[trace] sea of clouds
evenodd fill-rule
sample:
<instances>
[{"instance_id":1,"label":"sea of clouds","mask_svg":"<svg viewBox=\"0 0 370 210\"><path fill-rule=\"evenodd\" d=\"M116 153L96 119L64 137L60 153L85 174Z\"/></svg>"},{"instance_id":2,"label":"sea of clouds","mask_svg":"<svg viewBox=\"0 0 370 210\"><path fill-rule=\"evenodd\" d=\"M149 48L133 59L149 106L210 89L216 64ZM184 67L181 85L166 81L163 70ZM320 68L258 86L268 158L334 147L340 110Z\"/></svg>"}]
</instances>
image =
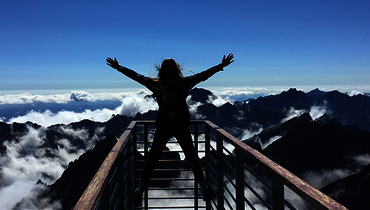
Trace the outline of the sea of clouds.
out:
<instances>
[{"instance_id":1,"label":"sea of clouds","mask_svg":"<svg viewBox=\"0 0 370 210\"><path fill-rule=\"evenodd\" d=\"M36 123L42 126L39 130L28 126L28 132L18 136L16 141L8 140L3 143L7 149L6 153L0 156L1 173L3 174L2 180L5 184L0 190L0 206L5 210L10 209L23 198L33 194L36 181L46 173L48 176L42 180L49 184L58 179L69 163L94 146L91 142L86 142L87 146L83 149L74 148L67 139L57 139L59 148L51 152L56 155L48 158L46 148L40 147L46 139L43 129L55 124L67 124L85 119L101 122L107 121L114 115L119 114L133 117L138 113L144 113L150 110L157 110L158 107L155 100L147 90L141 90L137 92L117 92L91 93L84 91L73 91L63 94L40 95L27 93L10 95L0 95L0 121L10 124L15 122L24 123L28 121ZM215 96L207 100L216 106L220 106L227 102L232 103L237 100L244 100L261 96L276 94L284 90L260 88L225 88L214 92ZM291 109L286 111L286 118L282 122L307 112L315 119L330 111L324 104L320 106L315 106L308 110L299 110ZM76 130L66 127L61 132L86 140L87 131L82 129ZM261 132L264 128L255 124L256 130L245 129L239 139L245 139ZM192 116L200 120L204 117L197 113L197 107L202 104L191 102L191 97L188 97L189 107ZM45 209L51 209L61 207L58 203L49 204L45 201ZM349 95L361 94L361 92L351 91ZM272 142L278 140L279 136L272 139L265 147ZM338 175L338 171L334 171L337 177L343 177L343 173ZM96 131L96 136L105 128L101 128ZM28 209L39 209L35 206ZM317 181L320 176L315 176Z\"/></svg>"},{"instance_id":2,"label":"sea of clouds","mask_svg":"<svg viewBox=\"0 0 370 210\"><path fill-rule=\"evenodd\" d=\"M36 186L36 181L41 178L44 183L51 184L59 178L70 162L76 159L82 154L88 150L93 148L98 139L93 139L102 132L104 128L97 129L93 138L89 136L87 129L73 129L67 126L61 128L59 132L82 140L86 139L86 147L83 149L78 149L72 146L68 139L55 139L59 147L54 150L42 146L46 140L44 130L51 125L60 124L68 125L69 123L76 122L87 119L99 122L106 122L114 115L119 114L133 117L138 113L144 113L150 110L157 110L158 106L154 98L150 97L150 92L143 90L133 93L89 93L85 91L74 91L64 94L36 95L27 93L14 95L4 95L0 96L0 121L10 124L16 122L20 123L31 122L41 125L42 127L38 129L28 126L28 131L19 135L14 139L6 140L3 144L6 148L6 153L0 156L0 164L2 187L0 187L0 206L6 210L11 209L23 198L29 196L36 196L43 186ZM50 203L46 200L37 205L29 204L28 209L56 209L60 208L60 203ZM212 97L208 102L219 106L231 100L222 98L218 93L216 97ZM191 103L190 108L191 112L196 116L196 107L201 103ZM190 104L191 97L187 97ZM53 154L52 158L49 154Z\"/></svg>"},{"instance_id":3,"label":"sea of clouds","mask_svg":"<svg viewBox=\"0 0 370 210\"><path fill-rule=\"evenodd\" d=\"M59 132L64 134L74 139L79 139L83 140L85 145L82 149L73 146L67 138L54 139L58 146L56 149L43 146L47 141L43 126L37 129L27 125L27 131L17 136L16 139L8 140L3 143L6 148L6 153L0 156L1 175L2 188L0 188L0 206L5 210L10 209L25 197L30 196L36 198L37 194L43 189L43 185L36 186L36 181L40 179L45 183L51 184L59 178L70 162L75 160L86 151L93 148L98 139L98 134L102 132L104 128L98 128L92 136L88 134L88 131L84 129L73 129L69 127L60 127ZM54 203L49 203L47 199L35 202L37 205L29 203L26 209L59 209L60 204L58 202Z\"/></svg>"},{"instance_id":4,"label":"sea of clouds","mask_svg":"<svg viewBox=\"0 0 370 210\"><path fill-rule=\"evenodd\" d=\"M70 93L62 94L40 95L33 95L28 93L15 95L4 95L0 96L0 121L8 123L18 122L23 123L28 121L36 123L45 127L55 124L67 124L85 119L89 119L95 121L104 122L110 119L112 115L119 114L133 117L138 113L144 113L150 110L157 110L158 106L155 100L148 91L143 90L135 93L90 93L83 91L73 91ZM229 97L223 98L220 94L215 93L216 96L208 101L219 107L226 102L231 102L234 100ZM192 104L190 109L201 104Z\"/></svg>"}]
</instances>

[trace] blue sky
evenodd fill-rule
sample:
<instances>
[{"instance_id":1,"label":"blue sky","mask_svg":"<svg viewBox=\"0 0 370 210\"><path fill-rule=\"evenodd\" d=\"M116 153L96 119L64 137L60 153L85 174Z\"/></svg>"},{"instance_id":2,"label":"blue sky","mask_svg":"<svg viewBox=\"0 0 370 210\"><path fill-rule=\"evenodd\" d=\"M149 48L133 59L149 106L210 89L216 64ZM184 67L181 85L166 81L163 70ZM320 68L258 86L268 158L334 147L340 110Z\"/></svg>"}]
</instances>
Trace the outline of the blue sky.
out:
<instances>
[{"instance_id":1,"label":"blue sky","mask_svg":"<svg viewBox=\"0 0 370 210\"><path fill-rule=\"evenodd\" d=\"M41 1L13 0L0 2L0 89L4 92L14 90L99 89L139 88L139 86L105 64L106 56L116 57L121 64L148 76L156 76L152 66L159 63L166 57L172 57L185 68L198 72L219 63L223 54L234 53L235 57L234 63L202 85L206 87L281 86L293 87L302 86L367 86L370 82L370 1L361 0L355 1L259 1L124 1L100 1L88 0Z\"/></svg>"}]
</instances>

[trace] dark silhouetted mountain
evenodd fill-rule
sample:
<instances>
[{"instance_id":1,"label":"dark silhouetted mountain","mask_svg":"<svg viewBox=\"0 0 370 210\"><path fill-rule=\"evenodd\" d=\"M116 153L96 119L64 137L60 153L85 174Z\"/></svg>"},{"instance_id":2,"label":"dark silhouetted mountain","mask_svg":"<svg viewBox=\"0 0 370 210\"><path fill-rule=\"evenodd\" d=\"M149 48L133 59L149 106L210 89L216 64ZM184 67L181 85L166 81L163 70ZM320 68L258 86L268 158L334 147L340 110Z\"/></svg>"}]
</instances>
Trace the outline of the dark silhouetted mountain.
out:
<instances>
[{"instance_id":1,"label":"dark silhouetted mountain","mask_svg":"<svg viewBox=\"0 0 370 210\"><path fill-rule=\"evenodd\" d=\"M203 103L203 104L207 103L207 99L208 101L211 96L211 98L215 97L211 91L205 89L199 88L192 88L188 93L191 97L192 101L199 102Z\"/></svg>"},{"instance_id":2,"label":"dark silhouetted mountain","mask_svg":"<svg viewBox=\"0 0 370 210\"><path fill-rule=\"evenodd\" d=\"M243 141L246 142L244 143L251 144L257 143L262 144L266 144L270 141L269 140L277 136L284 136L292 127L293 126L301 120L301 118L307 119L308 121L312 121L312 120L311 116L307 113L303 113L300 117L295 117L283 123L280 123L276 125L267 128L262 131L257 135L256 135L249 139ZM258 150L260 149L258 148L254 148Z\"/></svg>"},{"instance_id":3,"label":"dark silhouetted mountain","mask_svg":"<svg viewBox=\"0 0 370 210\"><path fill-rule=\"evenodd\" d=\"M109 135L113 135L117 137L118 138L121 136L133 119L134 118L120 115L116 115L114 116L104 124L104 134L105 136Z\"/></svg>"},{"instance_id":4,"label":"dark silhouetted mountain","mask_svg":"<svg viewBox=\"0 0 370 210\"><path fill-rule=\"evenodd\" d=\"M156 119L157 113L158 111L149 110L148 112L141 114L142 113L137 113L134 118L136 120L154 120Z\"/></svg>"},{"instance_id":5,"label":"dark silhouetted mountain","mask_svg":"<svg viewBox=\"0 0 370 210\"><path fill-rule=\"evenodd\" d=\"M299 91L294 88L292 88L277 95L268 97L260 97L255 100L250 102L249 106L253 108L253 107L258 106L266 110L276 111L280 111L284 109L291 109L289 108L293 107L296 109L307 109L313 104L314 100L314 99L310 97L305 93L301 91Z\"/></svg>"},{"instance_id":6,"label":"dark silhouetted mountain","mask_svg":"<svg viewBox=\"0 0 370 210\"><path fill-rule=\"evenodd\" d=\"M334 182L324 187L320 190L348 208L351 209L370 209L370 165L368 165L359 172Z\"/></svg>"},{"instance_id":7,"label":"dark silhouetted mountain","mask_svg":"<svg viewBox=\"0 0 370 210\"><path fill-rule=\"evenodd\" d=\"M308 111L314 106L322 106L327 108L327 113L330 118L335 118L343 125L349 125L356 124L359 128L370 131L370 98L368 94L361 94L352 96L335 90L329 92L325 92L315 89L307 93L292 88L279 94L271 96L261 97L254 100L249 100L244 103L239 102L234 104L240 109L245 111L248 110L252 110L256 107L261 107L263 110L268 111L280 112L284 110L288 110L292 107L296 109L304 109ZM255 121L265 126L265 123Z\"/></svg>"},{"instance_id":8,"label":"dark silhouetted mountain","mask_svg":"<svg viewBox=\"0 0 370 210\"><path fill-rule=\"evenodd\" d=\"M317 88L315 89L310 91L306 93L307 95L308 96L314 99L316 99L324 96L328 93L323 91L322 91Z\"/></svg>"},{"instance_id":9,"label":"dark silhouetted mountain","mask_svg":"<svg viewBox=\"0 0 370 210\"><path fill-rule=\"evenodd\" d=\"M347 125L354 124L358 125L361 129L370 130L370 108L369 110L370 104L370 97L366 95L360 95L350 96L346 94L341 93L338 91L331 91L316 100L316 104L326 104L331 111L330 116L335 118L340 121L342 125Z\"/></svg>"},{"instance_id":10,"label":"dark silhouetted mountain","mask_svg":"<svg viewBox=\"0 0 370 210\"><path fill-rule=\"evenodd\" d=\"M35 129L37 129L41 128L41 126L37 124L32 122L20 123L15 123L9 124L2 122L0 122L0 140L1 146L0 144L0 149L1 155L4 151L5 147L3 146L3 142L6 141L13 141L17 139L15 137L23 135L30 130L27 128L31 127Z\"/></svg>"},{"instance_id":11,"label":"dark silhouetted mountain","mask_svg":"<svg viewBox=\"0 0 370 210\"><path fill-rule=\"evenodd\" d=\"M188 93L194 103L199 102L203 103L197 109L197 113L193 115L193 119L207 119L231 133L238 138L246 131L256 131L263 127L263 131L249 139L242 140L293 173L303 178L306 172L342 169L356 172L360 170L359 166L353 158L360 155L369 155L370 147L370 98L367 94L352 96L337 91L325 92L316 89L306 93L293 89L271 96L261 97L240 102L228 103L218 107L208 102L209 98L215 97L209 90L195 88ZM25 135L31 128L42 131L45 142L41 147L47 148L46 153L49 157L54 157L53 149L57 149L62 146L57 142L62 139L67 139L75 150L84 149L92 145L96 145L94 150L87 152L78 159L70 163L61 177L53 184L46 187L50 201L60 201L65 209L70 209L82 193L116 140L133 120L154 120L158 111L150 111L146 113L137 113L134 118L115 114L106 122L96 122L89 120L84 120L67 125L59 124L45 128L31 122L7 124L0 121L0 155L6 156L6 148L3 142L10 141L14 143L19 142L19 137ZM352 199L356 191L358 195L356 199L368 196L369 178L364 167L365 172L359 172L360 175L339 180L338 185L334 183L322 189L335 199L334 192L342 190L337 186L342 186L345 192L337 199L342 200L344 204L353 200L347 207L354 206L353 202L361 203L362 201ZM330 111L315 120L311 118L309 111L312 106L324 106ZM306 109L305 113L282 123L291 107L298 109ZM166 162L160 163L158 167L187 167L186 161L176 165ZM163 158L180 160L178 153L165 152ZM0 188L12 184L3 182L2 173L0 169ZM272 139L280 138L262 150L261 144L266 144ZM38 186L46 186L40 182L50 175L46 174L41 177ZM178 174L159 174L154 176L177 176ZM84 136L74 134L77 131L84 131ZM28 201L24 200L18 205L18 209ZM163 185L168 183L154 183L154 185ZM229 161L227 156L225 161Z\"/></svg>"},{"instance_id":12,"label":"dark silhouetted mountain","mask_svg":"<svg viewBox=\"0 0 370 210\"><path fill-rule=\"evenodd\" d=\"M289 129L279 129L286 134L280 134L282 137L268 146L262 153L293 173L299 176L308 171L315 171L341 169L346 169L355 170L357 166L354 162L352 158L356 156L369 154L370 148L370 132L359 129L350 129L337 123L329 123L322 125L309 119L307 115L301 115L300 117L292 119L284 124L290 123ZM268 132L263 132L261 138L268 136ZM273 135L278 134L277 129L272 129Z\"/></svg>"}]
</instances>

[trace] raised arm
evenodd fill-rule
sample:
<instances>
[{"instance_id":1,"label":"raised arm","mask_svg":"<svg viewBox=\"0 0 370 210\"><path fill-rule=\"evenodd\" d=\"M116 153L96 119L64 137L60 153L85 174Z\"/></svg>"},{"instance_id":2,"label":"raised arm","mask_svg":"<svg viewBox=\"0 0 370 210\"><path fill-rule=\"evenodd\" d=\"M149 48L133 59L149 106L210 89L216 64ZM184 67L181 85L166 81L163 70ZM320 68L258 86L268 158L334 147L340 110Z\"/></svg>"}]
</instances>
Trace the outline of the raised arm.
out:
<instances>
[{"instance_id":1,"label":"raised arm","mask_svg":"<svg viewBox=\"0 0 370 210\"><path fill-rule=\"evenodd\" d=\"M131 79L149 88L148 86L150 82L150 80L146 79L146 77L140 74L139 74L133 70L130 69L120 65L116 59L116 58L113 59L109 57L106 60L108 66L109 66L115 69Z\"/></svg>"},{"instance_id":2,"label":"raised arm","mask_svg":"<svg viewBox=\"0 0 370 210\"><path fill-rule=\"evenodd\" d=\"M221 63L223 67L225 67L229 65L234 62L233 57L234 59L234 56L231 52L225 59L225 55L223 56L222 63Z\"/></svg>"},{"instance_id":3,"label":"raised arm","mask_svg":"<svg viewBox=\"0 0 370 210\"><path fill-rule=\"evenodd\" d=\"M205 81L216 73L223 70L223 68L231 64L231 63L235 61L233 60L234 56L231 52L226 58L225 55L224 55L221 63L206 70L192 76L188 77L190 86L193 87L199 83Z\"/></svg>"}]
</instances>

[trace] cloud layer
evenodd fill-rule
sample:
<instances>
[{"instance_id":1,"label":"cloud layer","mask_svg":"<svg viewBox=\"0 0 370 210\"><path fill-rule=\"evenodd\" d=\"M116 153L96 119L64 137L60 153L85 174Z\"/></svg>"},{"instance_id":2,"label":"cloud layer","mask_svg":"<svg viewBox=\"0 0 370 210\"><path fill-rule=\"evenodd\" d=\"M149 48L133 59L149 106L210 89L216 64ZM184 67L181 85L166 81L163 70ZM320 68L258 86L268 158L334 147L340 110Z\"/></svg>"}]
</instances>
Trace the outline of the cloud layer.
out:
<instances>
[{"instance_id":1,"label":"cloud layer","mask_svg":"<svg viewBox=\"0 0 370 210\"><path fill-rule=\"evenodd\" d=\"M68 124L72 122L76 122L80 121L84 119L88 119L99 122L104 122L110 119L112 115L119 114L133 117L138 113L144 113L150 110L154 110L158 109L156 102L153 98L145 98L143 95L135 94L134 95L126 96L121 99L121 105L112 109L105 108L92 110L90 109L86 109L80 112L79 107L71 107L77 110L62 110L55 112L50 111L48 109L42 112L41 111L29 110L26 114L21 116L13 117L8 120L3 119L2 121L9 123L20 122L18 123L23 123L28 121L36 123L45 127L55 124ZM79 96L73 95L73 98L80 98L77 100L89 100L92 98L84 94ZM95 102L90 102L93 107ZM85 104L85 106L89 106Z\"/></svg>"},{"instance_id":2,"label":"cloud layer","mask_svg":"<svg viewBox=\"0 0 370 210\"><path fill-rule=\"evenodd\" d=\"M51 100L52 97L43 97L26 94L29 97L9 100L6 102L15 103L31 103L31 106L20 109L29 109L31 110L21 111L25 115L15 116L8 119L2 117L0 120L11 124L15 122L22 123L29 121L36 123L45 127L56 124L68 124L72 122L76 122L87 119L99 122L104 122L110 119L114 115L118 114L133 117L138 113L144 113L150 110L157 110L158 106L154 98L150 97L146 97L148 92L143 91L133 94L129 94L125 95L120 93L116 94L112 94L103 97L104 94L88 94L87 92L79 91L73 91L67 99L67 95L60 95ZM41 106L33 105L32 104L40 101L53 103L50 105L65 103L65 106L59 107L63 110L51 110L47 109L43 111L37 109ZM227 102L232 102L232 99L228 98L224 98L216 92L215 97L209 98L208 103L212 103L216 106L220 106ZM191 97L189 96L187 100L190 105L190 112L197 119L202 119L202 116L198 116L196 112L198 106L203 104L191 102ZM108 105L112 105L111 100L119 101L120 105L114 107L94 109L97 105L101 106ZM66 108L71 110L66 110L62 108Z\"/></svg>"},{"instance_id":3,"label":"cloud layer","mask_svg":"<svg viewBox=\"0 0 370 210\"><path fill-rule=\"evenodd\" d=\"M124 98L129 96L133 94L133 93L124 92L112 93L105 92L101 93L89 93L85 91L80 91L76 90L69 93L61 94L38 95L34 95L29 93L18 94L14 95L0 95L0 104L16 104L37 103L41 102L46 103L65 103L73 101L86 101L91 102L98 101L111 100L120 101ZM145 90L142 90L137 93L139 95L149 94L149 92Z\"/></svg>"},{"instance_id":4,"label":"cloud layer","mask_svg":"<svg viewBox=\"0 0 370 210\"><path fill-rule=\"evenodd\" d=\"M18 106L26 107L26 111L14 112L12 118L4 117L0 109L0 121L11 123L17 122L22 123L29 121L36 123L42 126L39 130L28 126L28 132L18 136L14 141L5 141L6 154L0 157L1 171L3 175L1 181L5 187L0 188L0 205L8 210L24 197L38 193L30 190L35 186L36 181L40 178L45 182L51 184L60 176L70 161L74 160L87 150L92 148L98 140L97 136L101 133L104 127L95 131L96 140L89 142L85 142L85 149L79 149L73 146L69 138L56 139L58 145L56 149L43 147L45 140L45 130L48 126L62 123L67 124L87 119L99 122L104 122L110 119L112 115L119 114L133 117L138 113L144 113L150 110L157 110L158 106L152 97L145 97L150 93L146 91L140 91L136 93L96 93L92 94L82 91L73 91L69 94L39 95L24 94L0 96L0 108L5 106L13 107ZM214 93L216 97L210 97L207 102L219 107L228 102L231 103L235 100L277 93L267 89L257 89L249 88L237 89L224 89ZM286 117L281 121L283 122L308 112L314 120L326 113L331 114L326 103L309 108L311 110L296 110L292 108L286 111ZM324 177L324 180L319 180L315 185L320 186L328 180L338 179L349 172L337 170L328 172L311 172L306 176L319 177ZM68 136L80 139L92 139L88 132L83 129L75 130L65 125L58 131ZM246 139L262 131L262 126L255 124L252 129L245 129L239 139ZM197 109L202 103L191 102L191 96L187 100L190 105L190 114L197 119L205 118L197 113ZM59 203L49 204L45 200L45 208L53 209L58 208ZM356 157L358 162L363 161L367 163L368 157ZM270 140L264 147L281 137L277 136ZM50 105L49 109L42 109L40 104ZM349 95L363 94L358 91L351 91ZM169 149L178 149L178 145L174 145ZM227 143L226 148L232 149ZM46 154L53 154L52 156Z\"/></svg>"},{"instance_id":5,"label":"cloud layer","mask_svg":"<svg viewBox=\"0 0 370 210\"><path fill-rule=\"evenodd\" d=\"M0 179L3 188L0 188L0 206L6 210L10 209L23 198L32 195L31 197L36 197L37 193L41 190L42 186L36 186L36 181L40 179L47 184L51 184L60 177L63 172L70 162L76 159L86 151L93 148L96 142L100 139L99 135L103 132L104 128L97 128L93 134L89 134L87 130L83 129L73 129L67 126L62 126L54 131L60 133L62 137L54 140L57 144L56 148L45 145L48 141L46 136L44 126L38 129L28 126L27 131L17 136L16 139L5 141L3 145L6 147L6 152L0 156L1 170L2 175ZM50 206L46 200L41 202L44 206L43 209L55 209L58 203L50 204ZM72 142L77 139L85 143L82 148L74 146ZM27 209L39 209L40 205L33 207L27 206Z\"/></svg>"}]
</instances>

